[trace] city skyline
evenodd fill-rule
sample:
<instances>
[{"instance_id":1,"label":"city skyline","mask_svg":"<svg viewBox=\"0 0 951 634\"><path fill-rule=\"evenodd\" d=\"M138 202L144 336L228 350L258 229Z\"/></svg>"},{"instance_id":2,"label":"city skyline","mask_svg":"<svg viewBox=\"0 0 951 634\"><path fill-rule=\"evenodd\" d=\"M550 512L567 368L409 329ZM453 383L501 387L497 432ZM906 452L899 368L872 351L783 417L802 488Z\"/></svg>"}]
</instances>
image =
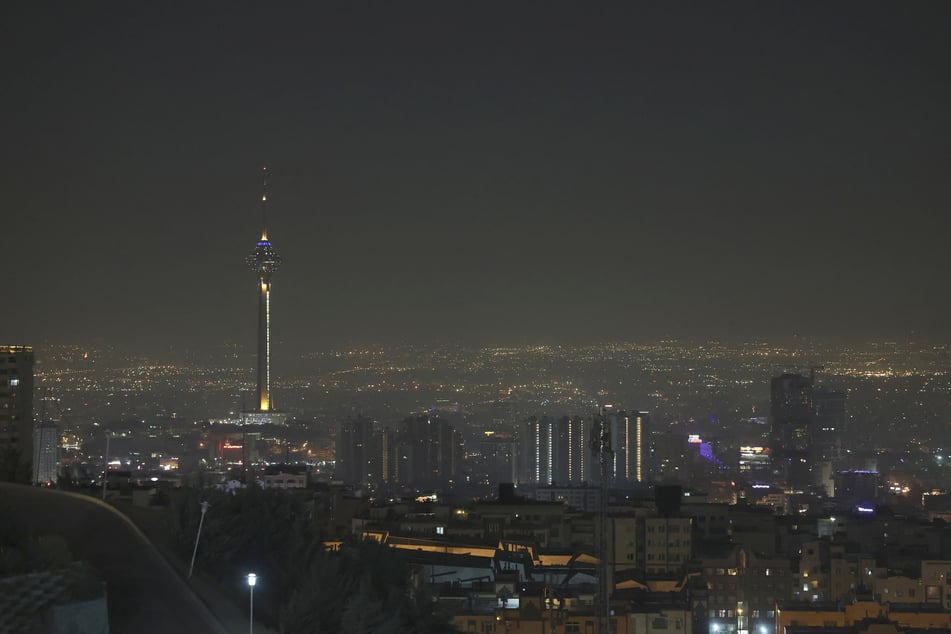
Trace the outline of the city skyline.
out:
<instances>
[{"instance_id":1,"label":"city skyline","mask_svg":"<svg viewBox=\"0 0 951 634\"><path fill-rule=\"evenodd\" d=\"M250 341L255 329L241 258L256 217L254 171L265 163L273 168L272 234L295 266L282 274L274 337L293 350L343 341L570 342L680 338L924 338L947 342L951 311L943 237L949 228L945 179L951 98L947 6L873 3L604 6L592 12L557 3L538 8L487 3L476 6L258 7L195 7L187 15L168 7L19 6L2 9L9 81L1 89L11 107L0 157L9 261L17 264L7 291L18 303L0 322L6 341L28 344L97 340L145 347Z\"/></svg>"}]
</instances>

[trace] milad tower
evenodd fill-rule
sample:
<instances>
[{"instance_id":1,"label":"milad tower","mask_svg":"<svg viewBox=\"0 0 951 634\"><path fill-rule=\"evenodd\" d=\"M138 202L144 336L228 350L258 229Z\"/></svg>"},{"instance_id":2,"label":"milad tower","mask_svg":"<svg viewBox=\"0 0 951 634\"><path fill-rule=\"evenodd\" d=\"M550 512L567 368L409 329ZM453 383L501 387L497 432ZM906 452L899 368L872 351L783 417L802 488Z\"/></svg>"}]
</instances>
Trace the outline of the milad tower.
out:
<instances>
[{"instance_id":1,"label":"milad tower","mask_svg":"<svg viewBox=\"0 0 951 634\"><path fill-rule=\"evenodd\" d=\"M284 417L276 412L271 393L270 370L270 317L271 277L283 260L275 251L268 237L267 226L267 166L262 166L263 186L261 201L261 219L262 224L261 237L257 242L253 253L246 257L246 264L259 276L259 295L257 357L257 383L256 406L244 415L245 423L261 423L284 422Z\"/></svg>"}]
</instances>

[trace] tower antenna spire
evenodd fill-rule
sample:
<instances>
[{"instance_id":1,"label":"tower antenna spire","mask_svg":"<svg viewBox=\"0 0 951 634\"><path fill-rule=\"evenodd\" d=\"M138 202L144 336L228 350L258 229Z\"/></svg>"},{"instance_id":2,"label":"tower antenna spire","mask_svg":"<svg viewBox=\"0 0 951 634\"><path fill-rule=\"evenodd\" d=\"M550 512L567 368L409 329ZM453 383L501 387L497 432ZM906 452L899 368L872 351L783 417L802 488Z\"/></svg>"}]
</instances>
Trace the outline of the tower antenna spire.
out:
<instances>
[{"instance_id":1,"label":"tower antenna spire","mask_svg":"<svg viewBox=\"0 0 951 634\"><path fill-rule=\"evenodd\" d=\"M257 375L258 402L255 412L269 412L274 411L270 388L270 312L271 278L283 259L276 253L267 235L266 201L267 167L262 165L262 176L264 184L264 191L261 198L262 212L262 237L257 241L254 252L245 259L252 271L256 273L259 279L258 370Z\"/></svg>"},{"instance_id":2,"label":"tower antenna spire","mask_svg":"<svg viewBox=\"0 0 951 634\"><path fill-rule=\"evenodd\" d=\"M267 240L267 165L262 165L262 186L261 209L262 240Z\"/></svg>"}]
</instances>

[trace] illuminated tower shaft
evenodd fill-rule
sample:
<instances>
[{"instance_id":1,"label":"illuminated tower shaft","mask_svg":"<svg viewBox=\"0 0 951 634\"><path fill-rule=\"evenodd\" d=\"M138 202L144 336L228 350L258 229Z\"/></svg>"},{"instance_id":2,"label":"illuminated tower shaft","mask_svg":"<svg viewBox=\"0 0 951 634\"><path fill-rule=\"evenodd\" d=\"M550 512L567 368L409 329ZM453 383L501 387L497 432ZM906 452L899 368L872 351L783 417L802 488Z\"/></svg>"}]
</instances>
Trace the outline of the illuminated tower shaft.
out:
<instances>
[{"instance_id":1,"label":"illuminated tower shaft","mask_svg":"<svg viewBox=\"0 0 951 634\"><path fill-rule=\"evenodd\" d=\"M263 412L274 411L270 386L270 309L271 277L281 263L281 258L273 248L267 234L266 219L266 165L262 170L265 176L264 186L265 190L262 196L262 233L253 253L246 258L247 265L259 276L259 313L258 336L257 381L257 410Z\"/></svg>"},{"instance_id":2,"label":"illuminated tower shaft","mask_svg":"<svg viewBox=\"0 0 951 634\"><path fill-rule=\"evenodd\" d=\"M270 386L270 303L271 281L269 275L261 275L260 281L258 343L257 392L260 411L270 411L271 407Z\"/></svg>"}]
</instances>

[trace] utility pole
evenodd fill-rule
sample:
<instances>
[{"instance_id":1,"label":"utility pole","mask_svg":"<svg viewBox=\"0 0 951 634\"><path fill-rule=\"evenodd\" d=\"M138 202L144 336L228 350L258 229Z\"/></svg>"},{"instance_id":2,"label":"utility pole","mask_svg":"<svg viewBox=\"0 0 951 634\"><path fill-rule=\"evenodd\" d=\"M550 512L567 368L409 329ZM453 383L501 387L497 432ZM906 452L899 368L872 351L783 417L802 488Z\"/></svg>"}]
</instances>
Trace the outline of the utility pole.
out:
<instances>
[{"instance_id":1,"label":"utility pole","mask_svg":"<svg viewBox=\"0 0 951 634\"><path fill-rule=\"evenodd\" d=\"M592 450L598 453L600 479L599 483L598 534L597 546L599 561L599 585L597 605L597 634L611 634L610 606L610 592L608 574L607 514L608 500L608 486L613 453L611 437L610 415L613 411L613 406L605 405L595 417L590 445Z\"/></svg>"},{"instance_id":2,"label":"utility pole","mask_svg":"<svg viewBox=\"0 0 951 634\"><path fill-rule=\"evenodd\" d=\"M554 615L554 590L551 579L551 575L546 574L546 592L549 627L549 634L556 634Z\"/></svg>"},{"instance_id":3,"label":"utility pole","mask_svg":"<svg viewBox=\"0 0 951 634\"><path fill-rule=\"evenodd\" d=\"M103 487L102 490L102 499L104 502L106 498L106 494L108 475L109 455L110 449L110 434L108 430L106 432L106 447L104 459Z\"/></svg>"},{"instance_id":4,"label":"utility pole","mask_svg":"<svg viewBox=\"0 0 951 634\"><path fill-rule=\"evenodd\" d=\"M201 514L194 547L188 574L188 580L192 577L199 541L205 515L210 505L208 501L201 501L200 506Z\"/></svg>"}]
</instances>

